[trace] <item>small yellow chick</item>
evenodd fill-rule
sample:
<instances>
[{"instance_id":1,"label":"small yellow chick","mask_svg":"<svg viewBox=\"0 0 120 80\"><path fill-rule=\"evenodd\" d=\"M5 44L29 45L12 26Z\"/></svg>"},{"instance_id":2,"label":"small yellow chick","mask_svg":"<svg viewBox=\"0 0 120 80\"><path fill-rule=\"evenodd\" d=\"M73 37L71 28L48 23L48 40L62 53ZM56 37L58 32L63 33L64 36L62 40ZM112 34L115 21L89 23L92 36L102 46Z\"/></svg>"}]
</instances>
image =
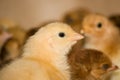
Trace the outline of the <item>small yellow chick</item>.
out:
<instances>
[{"instance_id":1,"label":"small yellow chick","mask_svg":"<svg viewBox=\"0 0 120 80\"><path fill-rule=\"evenodd\" d=\"M53 22L55 23L51 23L45 26L36 32L35 35L34 35L30 37L25 45L24 50L22 57L14 61L10 64L3 68L0 72L0 80L70 80L69 66L67 62L67 56L66 56L73 45L79 40L83 38L83 36L82 36L71 29L70 26L67 25L63 23L57 22Z\"/></svg>"}]
</instances>

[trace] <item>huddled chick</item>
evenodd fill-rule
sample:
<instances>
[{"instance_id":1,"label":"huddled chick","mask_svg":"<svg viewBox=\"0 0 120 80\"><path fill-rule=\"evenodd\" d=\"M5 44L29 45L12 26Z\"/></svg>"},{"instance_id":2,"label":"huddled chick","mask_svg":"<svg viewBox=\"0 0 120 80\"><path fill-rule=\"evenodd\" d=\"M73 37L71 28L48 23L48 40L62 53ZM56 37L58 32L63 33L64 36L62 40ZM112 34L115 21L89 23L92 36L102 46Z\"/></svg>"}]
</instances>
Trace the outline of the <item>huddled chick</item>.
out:
<instances>
[{"instance_id":1,"label":"huddled chick","mask_svg":"<svg viewBox=\"0 0 120 80\"><path fill-rule=\"evenodd\" d=\"M119 68L118 67L112 63L112 62L109 58L109 57L105 55L105 54L100 51L93 49L77 49L76 52L74 52L68 55L68 61L70 65L71 73L71 80L103 80L102 77L110 72L115 70Z\"/></svg>"},{"instance_id":2,"label":"huddled chick","mask_svg":"<svg viewBox=\"0 0 120 80\"><path fill-rule=\"evenodd\" d=\"M12 60L13 60L20 55L21 55L21 51L22 51L21 49L25 41L26 33L26 31L19 26L13 21L8 19L0 19L0 27L1 31L0 29L1 34L0 38L1 36L0 44L2 44L0 50L0 66L2 66L7 63L11 61Z\"/></svg>"},{"instance_id":3,"label":"huddled chick","mask_svg":"<svg viewBox=\"0 0 120 80\"><path fill-rule=\"evenodd\" d=\"M113 63L119 66L120 68L120 57L119 59L120 55L120 31L118 27L117 27L111 22L110 21L107 17L100 14L91 14L87 15L84 19L83 24L82 28L83 26L83 30L85 37L85 41L84 48L89 48L96 49L105 53L106 53L107 56L109 56ZM111 76L111 80L119 80L120 78L120 72L119 70L112 73L114 74Z\"/></svg>"},{"instance_id":4,"label":"huddled chick","mask_svg":"<svg viewBox=\"0 0 120 80\"><path fill-rule=\"evenodd\" d=\"M23 54L22 56L11 63L9 64L0 71L0 80L70 80L70 75L69 66L67 62L67 55L69 51L75 43L79 40L83 38L83 36L82 36L71 29L70 26L67 25L63 23L57 22L53 23L51 23L43 27L37 31L34 35L30 37L25 45Z\"/></svg>"}]
</instances>

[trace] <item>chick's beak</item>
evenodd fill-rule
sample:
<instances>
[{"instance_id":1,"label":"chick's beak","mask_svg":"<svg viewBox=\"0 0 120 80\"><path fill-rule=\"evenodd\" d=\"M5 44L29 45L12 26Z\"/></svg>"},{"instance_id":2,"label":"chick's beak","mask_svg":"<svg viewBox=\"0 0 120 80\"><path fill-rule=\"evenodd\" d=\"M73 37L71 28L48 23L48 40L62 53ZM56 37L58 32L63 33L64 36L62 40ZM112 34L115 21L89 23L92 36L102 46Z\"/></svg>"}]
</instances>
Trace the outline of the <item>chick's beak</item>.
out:
<instances>
[{"instance_id":1,"label":"chick's beak","mask_svg":"<svg viewBox=\"0 0 120 80\"><path fill-rule=\"evenodd\" d=\"M118 69L120 68L116 65L111 65L113 66L109 68L108 71L113 71Z\"/></svg>"},{"instance_id":2,"label":"chick's beak","mask_svg":"<svg viewBox=\"0 0 120 80\"><path fill-rule=\"evenodd\" d=\"M76 33L72 36L72 40L75 41L80 40L84 38L85 37L77 33Z\"/></svg>"}]
</instances>

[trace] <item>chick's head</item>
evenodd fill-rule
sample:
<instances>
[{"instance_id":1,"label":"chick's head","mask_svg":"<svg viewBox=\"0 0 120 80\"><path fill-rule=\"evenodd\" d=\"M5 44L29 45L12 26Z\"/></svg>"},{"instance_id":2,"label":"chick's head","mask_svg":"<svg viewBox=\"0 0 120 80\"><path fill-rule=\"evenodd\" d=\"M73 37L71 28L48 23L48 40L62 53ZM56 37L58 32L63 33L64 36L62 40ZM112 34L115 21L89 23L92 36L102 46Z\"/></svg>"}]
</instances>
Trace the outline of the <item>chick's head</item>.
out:
<instances>
[{"instance_id":1,"label":"chick's head","mask_svg":"<svg viewBox=\"0 0 120 80\"><path fill-rule=\"evenodd\" d=\"M71 48L73 44L75 44L77 40L79 40L83 38L83 36L82 36L71 29L71 27L63 23L55 22L56 23L51 23L43 27L31 37L31 41L29 39L29 42L31 42L30 44L34 43L32 44L35 45L35 43L40 50L41 46L44 50L44 48L48 48L52 50L58 52L56 53L60 53L64 52L64 53L68 52L70 48Z\"/></svg>"},{"instance_id":2,"label":"chick's head","mask_svg":"<svg viewBox=\"0 0 120 80\"><path fill-rule=\"evenodd\" d=\"M108 73L117 69L118 69L117 65L114 65L111 60L110 60L108 56L107 57L104 53L100 52L97 52L97 54L94 54L93 62L94 60L93 66L91 70L91 74L96 78L100 78L101 77L105 75L103 74L108 74Z\"/></svg>"},{"instance_id":3,"label":"chick's head","mask_svg":"<svg viewBox=\"0 0 120 80\"><path fill-rule=\"evenodd\" d=\"M96 38L100 39L101 38L108 37L105 35L108 35L112 33L113 30L114 32L113 24L107 19L108 18L104 16L99 14L91 14L87 16L86 16L83 22L83 26L82 24L83 30L84 32L87 37Z\"/></svg>"}]
</instances>

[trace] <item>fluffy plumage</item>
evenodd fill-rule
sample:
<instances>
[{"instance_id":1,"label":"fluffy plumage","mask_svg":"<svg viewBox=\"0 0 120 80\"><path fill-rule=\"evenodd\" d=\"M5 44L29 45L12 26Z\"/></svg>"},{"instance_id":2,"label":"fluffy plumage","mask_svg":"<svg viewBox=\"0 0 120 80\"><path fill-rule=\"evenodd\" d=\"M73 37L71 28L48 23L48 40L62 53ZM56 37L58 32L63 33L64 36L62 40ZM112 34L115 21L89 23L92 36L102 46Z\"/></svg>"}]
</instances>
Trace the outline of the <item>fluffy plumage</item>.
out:
<instances>
[{"instance_id":1,"label":"fluffy plumage","mask_svg":"<svg viewBox=\"0 0 120 80\"><path fill-rule=\"evenodd\" d=\"M120 34L120 30L108 20L108 18L102 15L98 14L91 14L87 16L86 16L83 22L83 27L84 35L86 36L85 39L85 43L84 47L86 48L90 48L99 50L107 54L113 62L115 64L119 66L120 68L120 57L119 59L120 55L120 36L119 38ZM112 74L119 74L119 75L118 77L115 76L114 79L111 80L119 80L120 78L119 76L120 76L120 74L119 69L118 72Z\"/></svg>"},{"instance_id":2,"label":"fluffy plumage","mask_svg":"<svg viewBox=\"0 0 120 80\"><path fill-rule=\"evenodd\" d=\"M53 23L49 24L42 28L31 37L28 40L25 46L23 55L22 56L22 57L14 61L9 65L4 68L0 71L0 80L68 80L70 79L69 66L67 63L67 58L66 56L71 47L76 43L76 41L84 37L80 35L75 32L67 25L62 23L56 22L57 23Z\"/></svg>"},{"instance_id":3,"label":"fluffy plumage","mask_svg":"<svg viewBox=\"0 0 120 80\"><path fill-rule=\"evenodd\" d=\"M76 52L69 54L69 56L68 61L71 67L70 66L71 70L71 76L72 80L101 80L104 75L111 71L113 71L117 69L117 66L112 64L112 61L108 58L110 57L108 57L103 53L99 51L92 49L79 49L77 50L76 51Z\"/></svg>"}]
</instances>

